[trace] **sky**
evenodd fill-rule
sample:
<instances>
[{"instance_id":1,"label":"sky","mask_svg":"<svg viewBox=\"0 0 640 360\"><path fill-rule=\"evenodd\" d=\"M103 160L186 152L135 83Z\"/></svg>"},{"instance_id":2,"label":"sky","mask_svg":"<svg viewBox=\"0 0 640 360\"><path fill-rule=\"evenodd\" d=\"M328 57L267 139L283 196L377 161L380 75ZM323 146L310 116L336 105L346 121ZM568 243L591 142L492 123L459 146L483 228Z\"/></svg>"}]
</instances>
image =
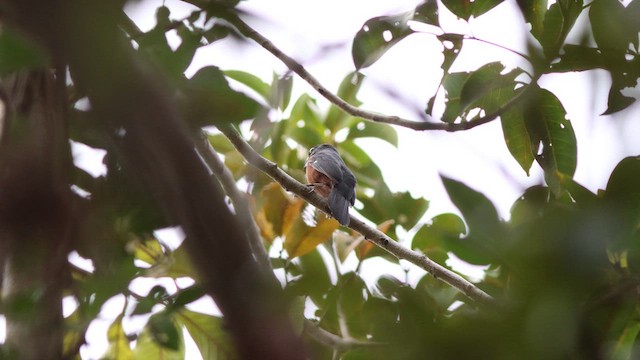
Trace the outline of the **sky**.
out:
<instances>
[{"instance_id":1,"label":"sky","mask_svg":"<svg viewBox=\"0 0 640 360\"><path fill-rule=\"evenodd\" d=\"M448 198L439 178L440 173L462 181L492 199L503 219L508 219L510 206L527 187L542 183L542 171L534 164L529 177L518 165L505 146L499 122L495 121L468 131L455 133L421 132L396 127L400 138L398 149L378 140L360 140L360 144L380 166L385 180L393 191L411 191L412 195L430 200L430 208L424 220L445 212L458 212ZM351 40L366 20L376 16L395 14L413 9L420 1L344 0L307 1L281 0L248 0L239 7L254 15L246 21L286 53L299 61L329 89L335 90L344 76L355 69L351 58ZM605 187L609 175L617 162L625 156L640 154L640 143L634 139L640 130L640 106L636 105L619 114L599 116L606 108L606 96L610 83L608 74L603 71L542 76L539 84L556 94L566 109L578 138L578 164L575 179L594 192ZM361 71L367 76L359 96L365 109L415 119L436 90L441 74L442 49L431 33L422 33L409 36L394 47L372 66ZM483 16L468 23L461 21L442 7L440 18L446 31L466 34L522 52L526 52L525 40L529 35L513 0L507 0ZM256 44L221 41L200 49L187 73L188 77L203 66L213 64L225 70L245 70L270 82L274 71L280 75L287 70L282 63ZM499 60L508 67L523 66L521 59L509 52L483 42L469 41L451 71L471 71L489 62ZM83 355L93 358L99 357L105 349L106 329L111 318L109 309L123 307L124 299L113 299L114 303L104 307L103 321L93 325L88 336L94 339L83 350ZM131 3L126 11L144 31L154 26L154 10L162 4L162 0L148 0ZM102 154L75 144L76 162L99 175L102 170L99 165ZM172 9L172 19L183 19L194 9L176 0L165 0L165 4ZM321 108L326 109L329 104L299 78L294 77L294 97L306 91L318 99ZM379 262L372 261L363 266L363 274L379 267ZM144 318L125 325L131 331L144 322ZM152 285L135 284L144 295ZM213 308L213 303L195 304L201 308ZM420 30L433 33L434 28L421 25ZM168 36L177 46L177 37L174 32ZM175 243L174 235L160 234ZM578 27L588 19L583 15L578 21ZM403 275L398 267L393 267L397 277ZM187 346L190 358L198 358ZM578 31L568 37L577 41ZM65 310L73 309L73 304L68 304Z\"/></svg>"}]
</instances>

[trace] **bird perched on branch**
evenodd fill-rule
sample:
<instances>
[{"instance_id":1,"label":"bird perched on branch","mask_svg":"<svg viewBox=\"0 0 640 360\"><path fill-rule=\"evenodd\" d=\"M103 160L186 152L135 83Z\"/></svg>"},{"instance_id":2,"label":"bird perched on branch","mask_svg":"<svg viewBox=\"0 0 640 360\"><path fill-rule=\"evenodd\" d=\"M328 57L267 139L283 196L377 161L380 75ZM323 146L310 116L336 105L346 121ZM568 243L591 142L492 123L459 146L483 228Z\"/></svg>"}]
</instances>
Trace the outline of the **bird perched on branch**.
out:
<instances>
[{"instance_id":1,"label":"bird perched on branch","mask_svg":"<svg viewBox=\"0 0 640 360\"><path fill-rule=\"evenodd\" d=\"M344 162L335 148L328 144L321 144L310 149L308 157L305 163L306 176L309 186L313 188L318 194L328 199L328 205L332 216L336 218L342 225L348 225L350 220L349 215L349 206L355 203L355 196L356 179L352 172L348 169Z\"/></svg>"}]
</instances>

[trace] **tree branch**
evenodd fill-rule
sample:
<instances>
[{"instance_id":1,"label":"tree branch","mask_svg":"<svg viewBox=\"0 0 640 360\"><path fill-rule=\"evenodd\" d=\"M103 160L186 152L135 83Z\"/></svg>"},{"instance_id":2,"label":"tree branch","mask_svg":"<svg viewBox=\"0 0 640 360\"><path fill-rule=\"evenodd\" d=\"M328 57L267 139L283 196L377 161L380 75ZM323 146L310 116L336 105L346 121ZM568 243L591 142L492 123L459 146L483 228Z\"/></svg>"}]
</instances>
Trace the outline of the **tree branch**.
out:
<instances>
[{"instance_id":1,"label":"tree branch","mask_svg":"<svg viewBox=\"0 0 640 360\"><path fill-rule=\"evenodd\" d=\"M352 105L342 99L330 91L324 86L311 74L306 70L304 66L283 52L270 41L251 27L236 14L230 11L224 13L224 18L237 28L240 33L254 41L271 53L285 64L289 69L297 74L317 91L321 95L333 104L344 111L349 115L371 121L406 127L417 131L432 130L440 130L452 132L467 130L486 123L493 121L523 98L523 95L528 91L521 91L494 112L470 121L456 123L417 121L402 118L398 116L391 116L365 110ZM534 78L531 83L535 82Z\"/></svg>"},{"instance_id":2,"label":"tree branch","mask_svg":"<svg viewBox=\"0 0 640 360\"><path fill-rule=\"evenodd\" d=\"M202 131L200 141L197 142L197 149L209 167L213 172L221 184L226 193L230 197L235 209L235 213L239 220L241 227L245 230L252 250L258 263L262 266L263 270L272 270L268 255L253 216L249 205L243 194L238 190L236 182L231 173L221 160L209 142L206 134Z\"/></svg>"},{"instance_id":3,"label":"tree branch","mask_svg":"<svg viewBox=\"0 0 640 360\"><path fill-rule=\"evenodd\" d=\"M304 319L304 332L318 342L338 351L347 351L356 348L364 347L383 346L383 343L364 341L348 338L343 338L327 331L313 323L312 321Z\"/></svg>"},{"instance_id":4,"label":"tree branch","mask_svg":"<svg viewBox=\"0 0 640 360\"><path fill-rule=\"evenodd\" d=\"M350 222L348 227L360 233L368 240L400 259L406 260L429 272L434 277L445 282L459 290L472 300L485 305L496 305L496 300L492 297L461 276L445 268L424 255L404 247L379 230L366 224L350 214ZM281 169L277 165L258 154L242 137L236 130L229 126L219 126L220 130L224 133L250 164L264 172L276 181L285 189L293 193L326 213L330 213L326 200L315 192L310 190L306 185L302 184Z\"/></svg>"}]
</instances>

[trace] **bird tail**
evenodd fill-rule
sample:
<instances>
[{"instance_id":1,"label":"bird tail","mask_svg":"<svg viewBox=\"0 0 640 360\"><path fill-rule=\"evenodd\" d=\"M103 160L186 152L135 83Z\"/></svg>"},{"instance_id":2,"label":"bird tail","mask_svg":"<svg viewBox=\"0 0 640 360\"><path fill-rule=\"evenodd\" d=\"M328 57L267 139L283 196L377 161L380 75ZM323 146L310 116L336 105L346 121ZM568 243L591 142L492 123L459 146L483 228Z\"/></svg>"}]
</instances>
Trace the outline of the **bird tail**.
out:
<instances>
[{"instance_id":1,"label":"bird tail","mask_svg":"<svg viewBox=\"0 0 640 360\"><path fill-rule=\"evenodd\" d=\"M329 207L333 216L338 220L341 225L347 226L350 221L348 207L349 209L349 203L347 199L342 195L338 189L334 187L329 195L328 202Z\"/></svg>"}]
</instances>

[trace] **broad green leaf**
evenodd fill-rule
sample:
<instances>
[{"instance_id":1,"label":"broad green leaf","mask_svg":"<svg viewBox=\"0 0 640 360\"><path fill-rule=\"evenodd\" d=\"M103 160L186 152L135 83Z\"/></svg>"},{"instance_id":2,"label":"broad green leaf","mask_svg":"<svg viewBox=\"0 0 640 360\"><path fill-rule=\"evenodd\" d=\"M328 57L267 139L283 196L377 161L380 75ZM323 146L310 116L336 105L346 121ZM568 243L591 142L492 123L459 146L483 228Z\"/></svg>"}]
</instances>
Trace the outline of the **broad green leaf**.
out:
<instances>
[{"instance_id":1,"label":"broad green leaf","mask_svg":"<svg viewBox=\"0 0 640 360\"><path fill-rule=\"evenodd\" d=\"M177 335L179 348L178 350L172 350L156 342L153 337L151 328L148 324L137 339L136 347L133 351L133 359L136 360L161 359L166 360L184 360L184 348L182 338L182 333L177 331L173 335ZM156 335L160 335L160 333L156 333Z\"/></svg>"},{"instance_id":2,"label":"broad green leaf","mask_svg":"<svg viewBox=\"0 0 640 360\"><path fill-rule=\"evenodd\" d=\"M459 54L463 45L464 35L445 33L436 37L440 40L443 47L443 60L441 67L443 70L443 74L439 86L443 85L449 75L449 70ZM427 104L426 111L427 114L433 115L433 109L437 95L437 92L429 100Z\"/></svg>"},{"instance_id":3,"label":"broad green leaf","mask_svg":"<svg viewBox=\"0 0 640 360\"><path fill-rule=\"evenodd\" d=\"M443 52L444 58L441 67L443 70L445 75L448 74L449 70L459 54L463 45L464 35L457 34L453 34L445 33L436 37L440 40L443 46Z\"/></svg>"},{"instance_id":4,"label":"broad green leaf","mask_svg":"<svg viewBox=\"0 0 640 360\"><path fill-rule=\"evenodd\" d=\"M441 121L450 123L455 121L459 117L463 115L461 104L461 95L463 87L468 78L470 77L471 73L467 72L450 73L444 78L443 84L446 96L445 101L446 106Z\"/></svg>"},{"instance_id":5,"label":"broad green leaf","mask_svg":"<svg viewBox=\"0 0 640 360\"><path fill-rule=\"evenodd\" d=\"M215 360L236 359L237 355L230 337L226 331L223 319L215 316L199 313L184 309L175 312L174 316L177 323L185 327L193 339L203 359L204 360Z\"/></svg>"},{"instance_id":6,"label":"broad green leaf","mask_svg":"<svg viewBox=\"0 0 640 360\"><path fill-rule=\"evenodd\" d=\"M395 147L398 147L398 136L396 130L391 126L386 124L366 121L361 121L356 123L349 128L349 132L346 139L351 139L369 137L377 138L387 142Z\"/></svg>"},{"instance_id":7,"label":"broad green leaf","mask_svg":"<svg viewBox=\"0 0 640 360\"><path fill-rule=\"evenodd\" d=\"M544 186L536 185L525 190L524 194L515 201L511 208L511 217L509 223L513 227L538 220L543 214L550 201L551 194L549 188Z\"/></svg>"},{"instance_id":8,"label":"broad green leaf","mask_svg":"<svg viewBox=\"0 0 640 360\"><path fill-rule=\"evenodd\" d=\"M440 26L439 19L438 4L436 0L424 0L422 4L419 5L415 8L412 20L436 26Z\"/></svg>"},{"instance_id":9,"label":"broad green leaf","mask_svg":"<svg viewBox=\"0 0 640 360\"><path fill-rule=\"evenodd\" d=\"M419 249L424 252L428 250L444 247L448 238L458 239L466 233L466 227L463 221L457 215L448 213L435 216L429 224L424 224L413 237L411 247L413 249Z\"/></svg>"},{"instance_id":10,"label":"broad green leaf","mask_svg":"<svg viewBox=\"0 0 640 360\"><path fill-rule=\"evenodd\" d=\"M360 213L368 219L376 223L382 223L390 219L395 220L396 224L401 226L408 231L413 228L428 209L429 203L425 198L413 198L409 192L391 192L385 183L381 182L379 186L375 190L375 194L371 196L364 196L357 198L362 202L364 206ZM391 237L395 239L395 233L391 231Z\"/></svg>"},{"instance_id":11,"label":"broad green leaf","mask_svg":"<svg viewBox=\"0 0 640 360\"><path fill-rule=\"evenodd\" d=\"M307 254L297 258L300 270L299 276L288 283L287 289L292 291L294 295L305 296L309 296L314 303L321 308L327 300L326 294L332 286L330 276L325 261L316 248Z\"/></svg>"},{"instance_id":12,"label":"broad green leaf","mask_svg":"<svg viewBox=\"0 0 640 360\"><path fill-rule=\"evenodd\" d=\"M534 155L532 151L531 140L526 127L522 106L517 106L504 112L500 117L505 143L510 152L513 157L523 169L527 175L529 175L529 171L534 160Z\"/></svg>"},{"instance_id":13,"label":"broad green leaf","mask_svg":"<svg viewBox=\"0 0 640 360\"><path fill-rule=\"evenodd\" d=\"M325 142L323 135L311 127L303 126L304 127L293 126L295 127L290 127L286 134L290 138L294 140L299 144L306 148L310 148L317 145Z\"/></svg>"},{"instance_id":14,"label":"broad green leaf","mask_svg":"<svg viewBox=\"0 0 640 360\"><path fill-rule=\"evenodd\" d=\"M169 350L178 351L183 347L181 332L179 332L172 315L167 312L161 312L155 314L149 318L146 329L147 328L154 342Z\"/></svg>"},{"instance_id":15,"label":"broad green leaf","mask_svg":"<svg viewBox=\"0 0 640 360\"><path fill-rule=\"evenodd\" d=\"M3 28L0 37L0 75L8 74L18 70L26 69L41 68L46 67L49 61L47 56L44 51L37 46L29 39L13 31L9 27Z\"/></svg>"},{"instance_id":16,"label":"broad green leaf","mask_svg":"<svg viewBox=\"0 0 640 360\"><path fill-rule=\"evenodd\" d=\"M107 339L109 343L109 347L101 359L108 360L129 360L133 359L133 352L129 344L129 340L122 326L122 315L115 319L113 323L109 327L107 333Z\"/></svg>"},{"instance_id":17,"label":"broad green leaf","mask_svg":"<svg viewBox=\"0 0 640 360\"><path fill-rule=\"evenodd\" d=\"M138 299L138 303L131 315L137 315L150 313L152 309L155 305L160 304L167 298L168 294L166 290L163 286L155 285L144 298Z\"/></svg>"},{"instance_id":18,"label":"broad green leaf","mask_svg":"<svg viewBox=\"0 0 640 360\"><path fill-rule=\"evenodd\" d=\"M357 98L357 94L365 77L364 75L358 72L354 72L347 74L340 84L337 94L339 97L348 103L355 106L359 106L361 103ZM333 133L335 133L339 130L344 127L346 121L350 116L334 105L331 105L325 120L326 127Z\"/></svg>"},{"instance_id":19,"label":"broad green leaf","mask_svg":"<svg viewBox=\"0 0 640 360\"><path fill-rule=\"evenodd\" d=\"M464 253L460 253L462 259L474 263L474 259L463 255L478 255L477 259L490 259L486 256L494 256L494 252L498 243L504 241L505 229L494 206L488 198L481 193L470 188L461 182L442 176L441 176L444 186L452 201L461 212L469 228L469 239L463 239L460 241L451 241L448 248L458 255L455 249L455 245L466 246L469 252Z\"/></svg>"},{"instance_id":20,"label":"broad green leaf","mask_svg":"<svg viewBox=\"0 0 640 360\"><path fill-rule=\"evenodd\" d=\"M582 71L600 68L606 69L607 67L602 52L598 49L580 45L567 44L563 47L563 51L558 62L551 64L551 70L555 72L565 72Z\"/></svg>"},{"instance_id":21,"label":"broad green leaf","mask_svg":"<svg viewBox=\"0 0 640 360\"><path fill-rule=\"evenodd\" d=\"M547 6L548 0L520 0L516 2L522 13L524 18L527 23L531 24L531 33L536 39L540 40L543 29L545 14L547 10Z\"/></svg>"},{"instance_id":22,"label":"broad green leaf","mask_svg":"<svg viewBox=\"0 0 640 360\"><path fill-rule=\"evenodd\" d=\"M492 112L496 110L514 96L515 78L522 73L521 69L517 68L502 76L501 73L505 68L500 62L494 62L485 65L470 74L464 83L463 87L460 94L460 106L462 111L466 112L476 107L479 107L487 112Z\"/></svg>"},{"instance_id":23,"label":"broad green leaf","mask_svg":"<svg viewBox=\"0 0 640 360\"><path fill-rule=\"evenodd\" d=\"M170 309L181 309L186 305L199 299L206 295L204 288L201 285L196 284L180 290L173 296L174 300L170 305Z\"/></svg>"},{"instance_id":24,"label":"broad green leaf","mask_svg":"<svg viewBox=\"0 0 640 360\"><path fill-rule=\"evenodd\" d=\"M638 180L640 177L640 157L626 157L617 164L608 181L604 197L607 208L616 219L617 225L615 230L619 232L619 241L628 246L627 241L633 241L632 236L637 230L640 219L640 186Z\"/></svg>"},{"instance_id":25,"label":"broad green leaf","mask_svg":"<svg viewBox=\"0 0 640 360\"><path fill-rule=\"evenodd\" d=\"M369 188L374 189L379 187L383 183L382 172L369 156L366 151L349 139L340 144L338 149L347 166L353 171L357 181L356 191L362 188ZM387 220L385 219L377 219L380 221ZM358 192L358 197L361 197Z\"/></svg>"},{"instance_id":26,"label":"broad green leaf","mask_svg":"<svg viewBox=\"0 0 640 360\"><path fill-rule=\"evenodd\" d=\"M173 278L188 277L197 280L199 277L195 270L192 266L190 258L184 246L180 246L176 250L172 251L161 259L152 267L145 272L145 276L158 277L169 277Z\"/></svg>"},{"instance_id":27,"label":"broad green leaf","mask_svg":"<svg viewBox=\"0 0 640 360\"><path fill-rule=\"evenodd\" d=\"M282 110L286 109L290 101L292 92L293 84L293 77L290 75L286 75L282 77L277 76L274 72L273 80L271 88L271 98L269 99L270 103L273 107L278 108Z\"/></svg>"},{"instance_id":28,"label":"broad green leaf","mask_svg":"<svg viewBox=\"0 0 640 360\"><path fill-rule=\"evenodd\" d=\"M466 0L443 0L443 4L453 13L460 18L467 20L469 20L472 16L476 17L480 16L493 8L501 3L504 0L478 0L474 1Z\"/></svg>"},{"instance_id":29,"label":"broad green leaf","mask_svg":"<svg viewBox=\"0 0 640 360\"><path fill-rule=\"evenodd\" d=\"M369 19L365 23L355 36L352 45L352 57L357 70L370 66L374 63L386 52L394 45L407 36L413 33L408 23L413 18L415 11L414 10L397 15L391 16L382 16Z\"/></svg>"},{"instance_id":30,"label":"broad green leaf","mask_svg":"<svg viewBox=\"0 0 640 360\"><path fill-rule=\"evenodd\" d=\"M208 125L212 125L231 122L237 122L255 117L258 113L260 106L255 100L240 92L233 90L229 85L222 71L214 66L208 66L201 69L187 82L184 90L185 102L183 105L183 111L191 122L201 127Z\"/></svg>"},{"instance_id":31,"label":"broad green leaf","mask_svg":"<svg viewBox=\"0 0 640 360\"><path fill-rule=\"evenodd\" d=\"M632 30L631 23L627 22L626 10L623 4L616 0L595 0L591 5L589 11L589 17L594 39L600 48L605 50L610 49L614 49L626 51L632 42L637 43L638 39L638 34Z\"/></svg>"},{"instance_id":32,"label":"broad green leaf","mask_svg":"<svg viewBox=\"0 0 640 360\"><path fill-rule=\"evenodd\" d=\"M257 76L250 73L238 70L224 70L224 75L234 80L239 82L253 90L265 99L265 101L269 101L271 97L271 87L267 83L263 81Z\"/></svg>"},{"instance_id":33,"label":"broad green leaf","mask_svg":"<svg viewBox=\"0 0 640 360\"><path fill-rule=\"evenodd\" d=\"M576 138L571 123L566 117L566 112L562 104L554 94L544 89L537 88L533 90L533 100L525 114L525 123L531 140L532 150L536 152L536 160L545 171L545 179L556 196L560 194L560 174L572 177L576 169L577 157L577 149ZM542 149L538 153L538 148Z\"/></svg>"},{"instance_id":34,"label":"broad green leaf","mask_svg":"<svg viewBox=\"0 0 640 360\"><path fill-rule=\"evenodd\" d=\"M582 11L582 0L562 0L551 5L547 11L544 17L542 33L538 38L543 48L545 56L550 60L557 57L566 37L573 26L577 18Z\"/></svg>"},{"instance_id":35,"label":"broad green leaf","mask_svg":"<svg viewBox=\"0 0 640 360\"><path fill-rule=\"evenodd\" d=\"M143 240L145 241L135 240L128 245L129 249L133 249L133 253L136 259L140 260L150 265L154 265L157 261L165 255L161 244L157 239L151 238L153 239Z\"/></svg>"},{"instance_id":36,"label":"broad green leaf","mask_svg":"<svg viewBox=\"0 0 640 360\"><path fill-rule=\"evenodd\" d=\"M284 247L290 258L304 255L316 248L316 246L330 239L334 231L339 227L339 223L335 219L323 218L314 226L307 225L302 217L299 211L298 215L291 225L287 232L284 241Z\"/></svg>"}]
</instances>

